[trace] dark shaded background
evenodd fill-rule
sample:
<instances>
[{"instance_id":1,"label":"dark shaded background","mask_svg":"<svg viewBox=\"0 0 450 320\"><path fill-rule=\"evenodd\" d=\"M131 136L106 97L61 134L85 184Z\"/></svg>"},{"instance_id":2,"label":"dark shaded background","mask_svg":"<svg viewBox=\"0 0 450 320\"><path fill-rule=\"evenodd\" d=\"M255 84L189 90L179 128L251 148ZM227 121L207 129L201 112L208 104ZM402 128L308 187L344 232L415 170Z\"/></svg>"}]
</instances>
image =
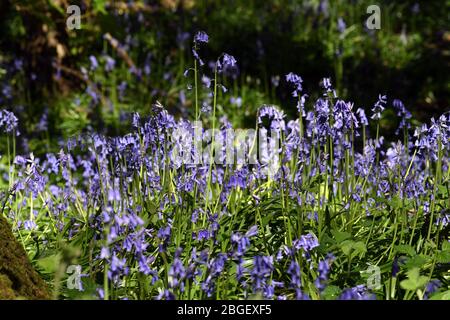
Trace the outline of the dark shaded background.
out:
<instances>
[{"instance_id":1,"label":"dark shaded background","mask_svg":"<svg viewBox=\"0 0 450 320\"><path fill-rule=\"evenodd\" d=\"M423 121L449 110L449 57L448 6L445 1L377 1L382 11L381 30L373 31L365 30L364 23L368 16L365 10L372 1L285 1L281 0L259 1L180 1L172 0L150 1L7 1L0 2L0 64L3 70L0 105L20 113L21 117L32 122L41 118L44 111L48 113L49 130L50 135L65 129L53 124L65 121L67 117L58 105L67 105L67 99L74 99L74 95L84 93L89 84L83 77L80 67L89 68L89 55L100 56L108 45L103 37L107 32L119 41L137 68L143 71L146 65L152 66L148 80L119 73L134 90L128 101L128 105L135 103L130 109L138 111L142 103L137 103L139 97L144 96L150 101L161 100L175 113L186 114L182 109L193 105L188 102L181 106L177 105L179 89L185 87L181 75L184 67L193 63L190 53L192 37L197 30L205 30L210 36L210 43L201 52L206 57L217 57L223 52L231 52L238 59L239 71L234 75L236 87L245 86L247 76L259 80L248 87L261 95L251 94L243 102L253 106L261 101L278 102L291 116L295 112L294 101L283 79L288 72L297 72L304 80L304 91L313 97L320 95L319 81L324 77L331 77L341 97L354 101L356 106L369 110L380 93L402 100L417 120ZM82 10L82 30L68 31L65 26L65 8L70 4L79 4ZM102 114L90 103L86 103L86 110L80 107L87 115L86 125L97 127L104 126ZM280 85L276 87L270 79L280 76ZM345 22L345 31L339 30L338 19ZM10 85L12 94L5 95L5 85ZM34 125L28 124L25 131Z\"/></svg>"}]
</instances>

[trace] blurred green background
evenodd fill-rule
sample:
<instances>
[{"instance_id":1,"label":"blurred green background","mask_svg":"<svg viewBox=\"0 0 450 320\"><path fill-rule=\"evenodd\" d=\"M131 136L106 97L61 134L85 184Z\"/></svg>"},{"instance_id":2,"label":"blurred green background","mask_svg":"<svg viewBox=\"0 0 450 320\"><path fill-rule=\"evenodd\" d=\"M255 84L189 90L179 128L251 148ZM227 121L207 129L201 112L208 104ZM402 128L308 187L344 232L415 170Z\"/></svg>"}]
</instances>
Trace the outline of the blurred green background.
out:
<instances>
[{"instance_id":1,"label":"blurred green background","mask_svg":"<svg viewBox=\"0 0 450 320\"><path fill-rule=\"evenodd\" d=\"M219 96L219 114L226 117L236 126L254 126L256 110L265 102L281 106L289 116L294 117L296 101L284 80L288 72L296 72L303 78L304 90L311 102L321 94L320 79L329 76L340 97L355 102L355 108L362 107L369 111L379 94L386 94L390 100L401 99L416 119L423 121L449 110L450 91L449 70L449 1L410 1L320 0L300 1L272 0L211 1L183 0L135 1L5 0L0 2L0 107L14 111L20 119L23 152L33 148L46 152L51 148L53 139L64 138L87 130L97 130L112 135L126 132L132 111L148 114L157 99L175 116L191 117L193 112L193 76L183 76L185 70L193 66L192 39L196 31L205 30L211 39L200 51L205 64L201 74L212 75L210 65L223 51L232 54L238 60L238 68L220 80L229 90ZM381 30L368 30L365 26L367 6L377 4L381 10ZM66 26L66 7L76 4L81 8L81 30L68 30ZM388 132L396 126L393 110L388 110L383 125ZM208 88L203 88L201 101L206 114L211 100Z\"/></svg>"}]
</instances>

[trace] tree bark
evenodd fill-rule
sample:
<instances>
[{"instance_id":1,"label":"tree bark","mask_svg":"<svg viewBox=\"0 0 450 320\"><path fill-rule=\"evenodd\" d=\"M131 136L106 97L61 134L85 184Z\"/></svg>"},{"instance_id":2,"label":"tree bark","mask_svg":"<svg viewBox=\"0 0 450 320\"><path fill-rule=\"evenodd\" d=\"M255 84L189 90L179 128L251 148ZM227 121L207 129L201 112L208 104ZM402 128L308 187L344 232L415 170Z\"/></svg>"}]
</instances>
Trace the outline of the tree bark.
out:
<instances>
[{"instance_id":1,"label":"tree bark","mask_svg":"<svg viewBox=\"0 0 450 320\"><path fill-rule=\"evenodd\" d=\"M0 299L51 299L46 284L34 269L30 262L24 249L16 240L6 219L0 216Z\"/></svg>"}]
</instances>

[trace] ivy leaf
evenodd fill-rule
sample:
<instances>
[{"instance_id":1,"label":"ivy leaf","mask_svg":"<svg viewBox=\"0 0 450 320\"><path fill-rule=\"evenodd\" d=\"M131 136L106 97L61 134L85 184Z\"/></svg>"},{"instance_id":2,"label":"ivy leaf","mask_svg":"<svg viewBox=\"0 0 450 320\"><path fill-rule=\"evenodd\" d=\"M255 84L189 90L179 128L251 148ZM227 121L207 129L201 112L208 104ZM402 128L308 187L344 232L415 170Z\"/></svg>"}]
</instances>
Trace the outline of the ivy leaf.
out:
<instances>
[{"instance_id":1,"label":"ivy leaf","mask_svg":"<svg viewBox=\"0 0 450 320\"><path fill-rule=\"evenodd\" d=\"M419 268L414 268L410 270L409 270L407 274L408 275L408 279L401 281L400 284L401 287L406 290L415 291L423 287L424 287L428 280L428 277L424 276L421 276L420 273Z\"/></svg>"}]
</instances>

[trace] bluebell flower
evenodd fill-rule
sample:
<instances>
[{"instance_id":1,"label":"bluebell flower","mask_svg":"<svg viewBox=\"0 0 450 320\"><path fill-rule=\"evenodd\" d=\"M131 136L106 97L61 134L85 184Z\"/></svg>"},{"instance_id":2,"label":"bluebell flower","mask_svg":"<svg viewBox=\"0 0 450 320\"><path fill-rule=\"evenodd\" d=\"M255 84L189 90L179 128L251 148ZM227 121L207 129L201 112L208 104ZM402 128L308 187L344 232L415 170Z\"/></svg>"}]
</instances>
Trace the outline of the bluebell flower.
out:
<instances>
[{"instance_id":1,"label":"bluebell flower","mask_svg":"<svg viewBox=\"0 0 450 320\"><path fill-rule=\"evenodd\" d=\"M376 299L374 295L369 293L368 288L364 285L359 285L357 286L349 289L345 289L339 297L339 300L374 300Z\"/></svg>"},{"instance_id":2,"label":"bluebell flower","mask_svg":"<svg viewBox=\"0 0 450 320\"><path fill-rule=\"evenodd\" d=\"M448 211L448 210L443 209L445 210L442 210L436 219L435 225L442 226L442 228L448 227L447 226L450 222L450 215Z\"/></svg>"},{"instance_id":3,"label":"bluebell flower","mask_svg":"<svg viewBox=\"0 0 450 320\"><path fill-rule=\"evenodd\" d=\"M343 18L341 17L338 18L337 26L339 33L343 33L346 29L346 24Z\"/></svg>"},{"instance_id":4,"label":"bluebell flower","mask_svg":"<svg viewBox=\"0 0 450 320\"><path fill-rule=\"evenodd\" d=\"M332 262L335 258L332 254L328 254L324 260L320 260L318 266L318 275L315 281L315 285L316 287L319 291L323 291L325 288L328 278Z\"/></svg>"},{"instance_id":5,"label":"bluebell flower","mask_svg":"<svg viewBox=\"0 0 450 320\"><path fill-rule=\"evenodd\" d=\"M108 271L108 278L111 280L116 281L118 280L120 276L128 274L128 269L126 266L126 259L124 258L121 259L117 257L116 253L115 252L112 256L111 262L110 263L110 267Z\"/></svg>"},{"instance_id":6,"label":"bluebell flower","mask_svg":"<svg viewBox=\"0 0 450 320\"><path fill-rule=\"evenodd\" d=\"M323 78L321 82L322 87L326 90L325 91L323 95L326 97L331 93L332 93L333 97L336 98L337 98L336 92L335 91L332 86L330 78Z\"/></svg>"},{"instance_id":7,"label":"bluebell flower","mask_svg":"<svg viewBox=\"0 0 450 320\"><path fill-rule=\"evenodd\" d=\"M205 75L202 75L202 76L201 80L203 84L206 88L210 88L211 84L211 79Z\"/></svg>"},{"instance_id":8,"label":"bluebell flower","mask_svg":"<svg viewBox=\"0 0 450 320\"><path fill-rule=\"evenodd\" d=\"M36 126L36 130L39 132L42 132L47 131L48 127L48 108L46 108L43 113L39 121Z\"/></svg>"},{"instance_id":9,"label":"bluebell flower","mask_svg":"<svg viewBox=\"0 0 450 320\"><path fill-rule=\"evenodd\" d=\"M294 73L290 72L285 77L287 82L294 86L294 90L292 93L293 97L298 97L300 93L303 89L302 85L303 81L303 79L298 75Z\"/></svg>"},{"instance_id":10,"label":"bluebell flower","mask_svg":"<svg viewBox=\"0 0 450 320\"><path fill-rule=\"evenodd\" d=\"M201 285L202 290L206 293L208 297L211 297L214 292L215 288L215 285L214 280L221 275L224 270L226 261L227 261L227 255L223 253L220 253L208 263L208 275L205 281L202 282Z\"/></svg>"},{"instance_id":11,"label":"bluebell flower","mask_svg":"<svg viewBox=\"0 0 450 320\"><path fill-rule=\"evenodd\" d=\"M398 141L397 143L392 143L391 145L392 147L388 149L386 153L386 157L387 165L392 169L398 165L401 165L402 161L402 157L403 158L405 153L405 149L402 143Z\"/></svg>"},{"instance_id":12,"label":"bluebell flower","mask_svg":"<svg viewBox=\"0 0 450 320\"><path fill-rule=\"evenodd\" d=\"M176 298L174 294L169 290L167 289L163 289L156 298L156 300L175 300Z\"/></svg>"},{"instance_id":13,"label":"bluebell flower","mask_svg":"<svg viewBox=\"0 0 450 320\"><path fill-rule=\"evenodd\" d=\"M105 71L109 72L113 70L115 67L116 61L112 58L109 56L105 56L105 60L106 62L105 67Z\"/></svg>"},{"instance_id":14,"label":"bluebell flower","mask_svg":"<svg viewBox=\"0 0 450 320\"><path fill-rule=\"evenodd\" d=\"M110 258L110 251L108 247L104 247L104 245L101 250L100 257L100 259L106 259Z\"/></svg>"},{"instance_id":15,"label":"bluebell flower","mask_svg":"<svg viewBox=\"0 0 450 320\"><path fill-rule=\"evenodd\" d=\"M285 124L284 119L285 115L283 111L279 110L274 106L270 106L264 105L258 110L258 114L257 123L262 126L264 116L265 117L268 117L270 122L270 128L277 131L286 129L285 128Z\"/></svg>"},{"instance_id":16,"label":"bluebell flower","mask_svg":"<svg viewBox=\"0 0 450 320\"><path fill-rule=\"evenodd\" d=\"M194 41L197 43L208 43L209 39L208 35L203 31L199 31L195 34L194 38Z\"/></svg>"},{"instance_id":17,"label":"bluebell flower","mask_svg":"<svg viewBox=\"0 0 450 320\"><path fill-rule=\"evenodd\" d=\"M226 53L225 53L221 55L221 57L217 60L216 65L216 67L218 72L230 71L235 69L237 66L237 62L235 58L233 56ZM222 87L226 89L225 90L227 89L223 86Z\"/></svg>"},{"instance_id":18,"label":"bluebell flower","mask_svg":"<svg viewBox=\"0 0 450 320\"><path fill-rule=\"evenodd\" d=\"M95 56L91 55L90 57L89 55L89 58L91 66L90 65L91 70L96 70L98 67L98 62Z\"/></svg>"},{"instance_id":19,"label":"bluebell flower","mask_svg":"<svg viewBox=\"0 0 450 320\"><path fill-rule=\"evenodd\" d=\"M258 230L257 226L253 226L246 232L245 236L240 233L233 233L231 237L231 243L236 246L236 248L234 254L238 257L243 256L247 250L250 246L250 237L257 235L258 231Z\"/></svg>"},{"instance_id":20,"label":"bluebell flower","mask_svg":"<svg viewBox=\"0 0 450 320\"><path fill-rule=\"evenodd\" d=\"M396 109L397 115L400 117L400 121L399 126L396 130L395 134L398 135L400 130L404 128L409 129L410 127L409 118L410 120L412 116L411 114L405 107L402 101L397 99L394 99L393 104L395 111Z\"/></svg>"},{"instance_id":21,"label":"bluebell flower","mask_svg":"<svg viewBox=\"0 0 450 320\"><path fill-rule=\"evenodd\" d=\"M236 66L237 61L236 60L234 57L226 53L223 56L222 60L222 64L223 68L232 67Z\"/></svg>"},{"instance_id":22,"label":"bluebell flower","mask_svg":"<svg viewBox=\"0 0 450 320\"><path fill-rule=\"evenodd\" d=\"M125 95L125 91L127 87L127 83L124 81L122 81L117 87L117 88L119 95L119 100L122 101L123 101Z\"/></svg>"},{"instance_id":23,"label":"bluebell flower","mask_svg":"<svg viewBox=\"0 0 450 320\"><path fill-rule=\"evenodd\" d=\"M27 230L33 230L37 229L37 226L35 221L33 220L25 220L23 224L24 229Z\"/></svg>"},{"instance_id":24,"label":"bluebell flower","mask_svg":"<svg viewBox=\"0 0 450 320\"><path fill-rule=\"evenodd\" d=\"M272 273L274 268L273 263L273 256L261 256L259 255L254 257L253 262L253 267L251 272L251 276L253 287L254 293L262 290L266 284L266 282L270 277Z\"/></svg>"},{"instance_id":25,"label":"bluebell flower","mask_svg":"<svg viewBox=\"0 0 450 320\"><path fill-rule=\"evenodd\" d=\"M369 125L368 120L365 113L364 109L358 108L356 111L357 115L359 116L359 120L362 125L367 126Z\"/></svg>"},{"instance_id":26,"label":"bluebell flower","mask_svg":"<svg viewBox=\"0 0 450 320\"><path fill-rule=\"evenodd\" d=\"M197 51L198 50L198 46L203 43L208 43L209 38L207 34L205 32L201 31L198 31L194 37L194 45L192 49L192 53L195 59L199 62L200 66L203 66L204 64L203 60L200 57Z\"/></svg>"},{"instance_id":27,"label":"bluebell flower","mask_svg":"<svg viewBox=\"0 0 450 320\"><path fill-rule=\"evenodd\" d=\"M274 87L278 87L279 85L280 80L280 76L278 75L274 76L271 77L271 82Z\"/></svg>"},{"instance_id":28,"label":"bluebell flower","mask_svg":"<svg viewBox=\"0 0 450 320\"><path fill-rule=\"evenodd\" d=\"M304 253L308 253L314 248L319 246L318 240L314 234L310 233L301 236L300 238L293 241L293 252L303 249Z\"/></svg>"},{"instance_id":29,"label":"bluebell flower","mask_svg":"<svg viewBox=\"0 0 450 320\"><path fill-rule=\"evenodd\" d=\"M180 49L184 50L185 49L185 45L186 41L190 38L191 34L188 32L178 32L177 35L176 39L177 43L180 48Z\"/></svg>"},{"instance_id":30,"label":"bluebell flower","mask_svg":"<svg viewBox=\"0 0 450 320\"><path fill-rule=\"evenodd\" d=\"M329 13L329 0L320 0L318 7L318 12L322 14L327 17L328 17Z\"/></svg>"},{"instance_id":31,"label":"bluebell flower","mask_svg":"<svg viewBox=\"0 0 450 320\"><path fill-rule=\"evenodd\" d=\"M424 294L424 299L426 299L426 300L441 287L442 284L441 281L440 281L436 279L432 279L426 286Z\"/></svg>"},{"instance_id":32,"label":"bluebell flower","mask_svg":"<svg viewBox=\"0 0 450 320\"><path fill-rule=\"evenodd\" d=\"M372 109L373 115L372 113L371 119L378 120L382 119L381 118L381 115L385 108L385 106L387 102L387 97L384 95L379 95L377 101Z\"/></svg>"},{"instance_id":33,"label":"bluebell flower","mask_svg":"<svg viewBox=\"0 0 450 320\"><path fill-rule=\"evenodd\" d=\"M242 98L240 97L230 97L230 103L234 105L239 108L242 106Z\"/></svg>"},{"instance_id":34,"label":"bluebell flower","mask_svg":"<svg viewBox=\"0 0 450 320\"><path fill-rule=\"evenodd\" d=\"M301 273L299 264L294 260L292 260L287 271L287 272L290 277L290 286L293 288L300 288L301 286Z\"/></svg>"},{"instance_id":35,"label":"bluebell flower","mask_svg":"<svg viewBox=\"0 0 450 320\"><path fill-rule=\"evenodd\" d=\"M182 262L179 257L176 257L173 262L169 269L168 276L169 274L169 284L171 288L181 287L180 288L181 291L184 291L184 284L183 282L186 276L186 270Z\"/></svg>"},{"instance_id":36,"label":"bluebell flower","mask_svg":"<svg viewBox=\"0 0 450 320\"><path fill-rule=\"evenodd\" d=\"M18 119L13 112L12 112L5 110L0 110L0 128L4 128L3 129L5 133L10 133L17 129L18 125Z\"/></svg>"},{"instance_id":37,"label":"bluebell flower","mask_svg":"<svg viewBox=\"0 0 450 320\"><path fill-rule=\"evenodd\" d=\"M15 59L14 60L14 67L16 70L17 71L22 71L23 67L23 60L21 58L17 58Z\"/></svg>"}]
</instances>

